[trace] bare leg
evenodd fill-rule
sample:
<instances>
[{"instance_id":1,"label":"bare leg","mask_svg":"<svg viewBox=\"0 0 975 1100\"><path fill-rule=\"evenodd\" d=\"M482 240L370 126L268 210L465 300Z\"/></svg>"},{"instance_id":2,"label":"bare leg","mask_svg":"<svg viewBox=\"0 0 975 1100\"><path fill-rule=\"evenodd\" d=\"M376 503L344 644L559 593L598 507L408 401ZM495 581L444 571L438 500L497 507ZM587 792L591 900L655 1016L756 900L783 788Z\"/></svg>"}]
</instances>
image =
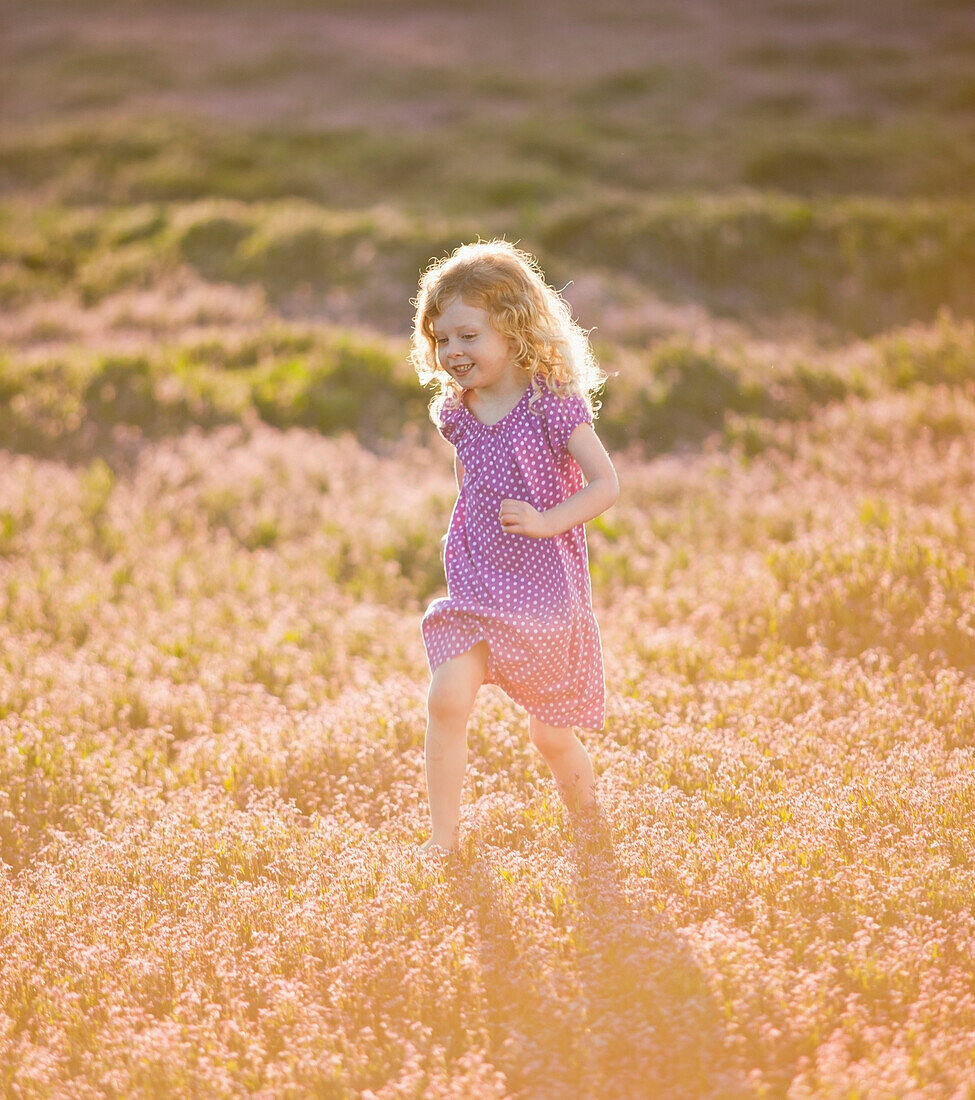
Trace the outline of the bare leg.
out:
<instances>
[{"instance_id":1,"label":"bare leg","mask_svg":"<svg viewBox=\"0 0 975 1100\"><path fill-rule=\"evenodd\" d=\"M595 805L594 778L592 763L587 751L572 729L547 725L534 717L530 717L530 733L533 744L539 749L553 773L562 798L570 811L578 811Z\"/></svg>"},{"instance_id":2,"label":"bare leg","mask_svg":"<svg viewBox=\"0 0 975 1100\"><path fill-rule=\"evenodd\" d=\"M425 766L433 834L421 848L421 852L439 848L454 850L457 845L461 797L467 762L467 722L477 693L487 673L488 645L481 641L469 651L442 664L434 671L428 695L428 722L425 746Z\"/></svg>"}]
</instances>

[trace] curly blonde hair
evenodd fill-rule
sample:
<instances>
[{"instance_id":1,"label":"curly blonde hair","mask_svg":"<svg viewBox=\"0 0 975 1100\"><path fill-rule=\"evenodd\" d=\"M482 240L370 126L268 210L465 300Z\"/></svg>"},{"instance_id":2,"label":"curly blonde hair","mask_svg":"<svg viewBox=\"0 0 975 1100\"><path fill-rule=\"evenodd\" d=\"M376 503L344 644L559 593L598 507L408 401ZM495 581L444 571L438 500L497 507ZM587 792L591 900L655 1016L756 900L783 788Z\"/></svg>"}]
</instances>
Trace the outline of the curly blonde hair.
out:
<instances>
[{"instance_id":1,"label":"curly blonde hair","mask_svg":"<svg viewBox=\"0 0 975 1100\"><path fill-rule=\"evenodd\" d=\"M450 256L434 262L421 276L414 319L410 359L423 385L437 384L438 388L430 403L430 414L435 423L441 410L460 403L463 388L439 364L433 326L452 300L459 297L467 304L486 311L496 331L516 344L516 362L526 370L535 393L529 398L529 408L541 395L541 384L560 396L577 395L584 399L595 416L600 404L593 399L608 377L595 360L587 332L576 323L564 298L547 284L535 257L502 239L460 245Z\"/></svg>"}]
</instances>

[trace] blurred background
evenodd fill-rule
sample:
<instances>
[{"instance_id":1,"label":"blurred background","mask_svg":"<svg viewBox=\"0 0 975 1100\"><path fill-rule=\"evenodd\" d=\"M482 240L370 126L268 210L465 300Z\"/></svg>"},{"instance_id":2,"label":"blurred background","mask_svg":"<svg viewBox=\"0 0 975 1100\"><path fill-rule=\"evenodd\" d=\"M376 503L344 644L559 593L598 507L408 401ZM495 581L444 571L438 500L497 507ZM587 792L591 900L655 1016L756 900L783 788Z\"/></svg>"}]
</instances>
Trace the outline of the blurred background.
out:
<instances>
[{"instance_id":1,"label":"blurred background","mask_svg":"<svg viewBox=\"0 0 975 1100\"><path fill-rule=\"evenodd\" d=\"M552 284L562 287L615 379L604 396L603 433L616 446L632 442L652 452L689 444L748 420L804 416L811 406L871 389L856 346L917 322L950 324L971 315L975 235L975 12L965 0L758 0L743 6L708 0L612 0L606 3L347 2L31 3L6 2L0 56L3 121L0 154L0 445L79 458L127 439L255 417L274 424L353 430L371 446L407 432L427 433L424 396L404 361L418 272L462 241L501 234L537 254ZM896 354L881 356L888 384L904 373Z\"/></svg>"}]
</instances>

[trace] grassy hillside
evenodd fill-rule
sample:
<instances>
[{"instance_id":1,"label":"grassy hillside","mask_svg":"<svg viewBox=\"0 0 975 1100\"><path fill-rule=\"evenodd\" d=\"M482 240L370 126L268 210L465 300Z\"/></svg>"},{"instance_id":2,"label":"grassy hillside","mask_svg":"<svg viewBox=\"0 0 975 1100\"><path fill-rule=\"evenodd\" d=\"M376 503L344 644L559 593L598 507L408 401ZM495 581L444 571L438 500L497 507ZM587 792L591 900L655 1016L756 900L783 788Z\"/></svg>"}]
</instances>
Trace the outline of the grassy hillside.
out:
<instances>
[{"instance_id":1,"label":"grassy hillside","mask_svg":"<svg viewBox=\"0 0 975 1100\"><path fill-rule=\"evenodd\" d=\"M72 358L78 342L141 357L163 330L180 344L190 323L201 344L250 343L257 318L328 327L310 338L315 344L368 343L383 335L376 356L399 362L418 270L461 240L502 233L534 250L596 337L608 366L634 372L620 389L668 388L667 379L650 382L661 341L710 341L751 362L748 396L721 374L702 372L695 403L662 438L651 416L610 435L666 447L724 422L725 414L776 409L780 377L750 341L772 339L782 359L806 358L824 341L832 348L950 311L961 321L972 315L970 273L975 263L975 104L970 75L975 25L966 5L896 2L879 23L870 4L760 2L734 18L713 0L687 4L622 2L593 14L582 5L504 5L492 16L473 6L299 4L271 13L257 2L243 5L229 32L227 6L129 5L124 16L97 2L59 12L13 2L1 48L9 121L0 140L0 337L17 374L53 351ZM396 366L347 379L331 413L306 394L323 368L295 362L287 386L306 395L286 414L275 397L255 401L267 418L333 429L343 421L367 437L400 430L418 411L398 390L409 381ZM218 373L195 388L216 393L170 421L217 422L254 403L251 383ZM831 369L807 388L817 401L843 396L847 387ZM386 411L372 427L355 418L380 387ZM186 377L174 359L154 354L163 373ZM85 422L115 417L105 401Z\"/></svg>"}]
</instances>

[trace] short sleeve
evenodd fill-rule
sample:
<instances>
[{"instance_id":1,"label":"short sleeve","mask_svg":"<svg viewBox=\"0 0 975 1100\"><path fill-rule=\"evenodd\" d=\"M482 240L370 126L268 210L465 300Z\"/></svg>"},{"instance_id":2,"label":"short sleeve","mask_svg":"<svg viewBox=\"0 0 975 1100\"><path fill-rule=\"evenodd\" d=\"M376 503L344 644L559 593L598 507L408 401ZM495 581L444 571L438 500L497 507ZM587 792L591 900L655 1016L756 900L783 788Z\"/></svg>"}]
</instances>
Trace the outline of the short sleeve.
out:
<instances>
[{"instance_id":1,"label":"short sleeve","mask_svg":"<svg viewBox=\"0 0 975 1100\"><path fill-rule=\"evenodd\" d=\"M575 428L584 423L592 424L592 413L586 401L577 395L561 397L552 394L546 409L546 431L553 451L558 457L567 454L569 438Z\"/></svg>"},{"instance_id":2,"label":"short sleeve","mask_svg":"<svg viewBox=\"0 0 975 1100\"><path fill-rule=\"evenodd\" d=\"M462 435L463 419L462 410L458 405L451 408L442 408L438 410L436 424L438 431L442 437L456 448Z\"/></svg>"}]
</instances>

